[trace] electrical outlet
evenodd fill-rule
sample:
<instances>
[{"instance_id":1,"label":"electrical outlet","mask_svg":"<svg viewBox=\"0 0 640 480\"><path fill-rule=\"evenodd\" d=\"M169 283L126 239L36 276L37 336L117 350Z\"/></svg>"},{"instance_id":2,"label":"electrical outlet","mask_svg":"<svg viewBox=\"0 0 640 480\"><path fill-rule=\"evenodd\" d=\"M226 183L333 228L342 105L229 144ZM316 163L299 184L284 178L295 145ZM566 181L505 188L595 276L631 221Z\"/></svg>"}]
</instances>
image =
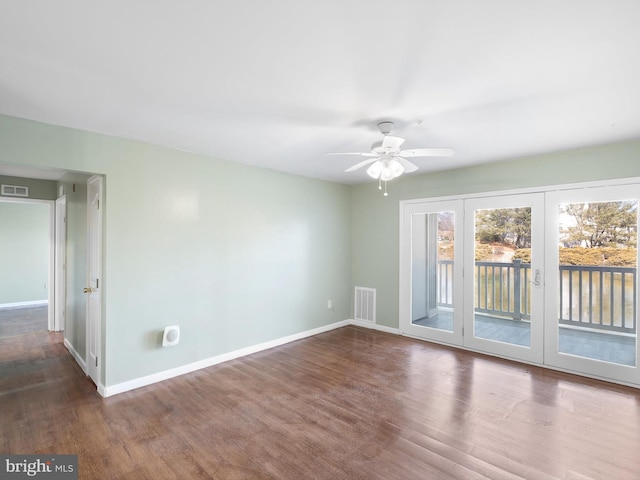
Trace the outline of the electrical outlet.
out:
<instances>
[{"instance_id":1,"label":"electrical outlet","mask_svg":"<svg viewBox=\"0 0 640 480\"><path fill-rule=\"evenodd\" d=\"M329 309L333 309L332 300L328 300L327 303L327 308Z\"/></svg>"}]
</instances>

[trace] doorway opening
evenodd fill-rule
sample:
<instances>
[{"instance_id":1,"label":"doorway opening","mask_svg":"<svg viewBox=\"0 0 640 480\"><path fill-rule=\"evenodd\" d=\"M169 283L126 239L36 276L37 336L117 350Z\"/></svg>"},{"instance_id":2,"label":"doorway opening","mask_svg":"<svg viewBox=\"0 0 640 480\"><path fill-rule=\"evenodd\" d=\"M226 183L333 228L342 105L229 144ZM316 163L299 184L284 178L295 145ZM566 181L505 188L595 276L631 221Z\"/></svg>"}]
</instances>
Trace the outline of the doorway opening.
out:
<instances>
[{"instance_id":1,"label":"doorway opening","mask_svg":"<svg viewBox=\"0 0 640 480\"><path fill-rule=\"evenodd\" d=\"M88 317L89 313L101 321L103 296L87 295L84 291L91 284L89 274L102 266L102 253L89 254L89 244L95 244L96 233L92 233L92 226L98 228L97 239L102 239L102 216L93 218L89 215L88 198L90 185L100 185L97 205L101 205L103 177L77 172L5 165L0 164L0 181L15 185L29 185L30 199L18 199L0 196L0 203L39 203L48 205L50 216L46 244L49 250L47 259L48 279L42 283L42 289L46 288L47 295L40 305L30 305L14 304L22 300L5 301L14 305L4 305L23 316L31 317L46 311L45 327L37 329L37 335L49 335L51 341L62 343L84 372L91 377L101 392L104 388L101 383L102 375L102 358L98 368L87 359L96 352L104 351L101 322L90 327ZM5 231L4 218L0 209L1 230ZM0 334L2 342L12 342L14 337L8 337L5 341ZM26 308L41 307L38 313ZM98 286L104 286L101 277ZM0 296L0 311L3 302ZM92 308L88 312L89 302ZM20 272L18 267L12 269Z\"/></svg>"},{"instance_id":2,"label":"doorway opening","mask_svg":"<svg viewBox=\"0 0 640 480\"><path fill-rule=\"evenodd\" d=\"M55 328L52 308L54 304L53 287L53 243L52 238L54 226L53 202L46 200L20 199L0 197L0 263L2 267L0 271L0 339L47 331Z\"/></svg>"}]
</instances>

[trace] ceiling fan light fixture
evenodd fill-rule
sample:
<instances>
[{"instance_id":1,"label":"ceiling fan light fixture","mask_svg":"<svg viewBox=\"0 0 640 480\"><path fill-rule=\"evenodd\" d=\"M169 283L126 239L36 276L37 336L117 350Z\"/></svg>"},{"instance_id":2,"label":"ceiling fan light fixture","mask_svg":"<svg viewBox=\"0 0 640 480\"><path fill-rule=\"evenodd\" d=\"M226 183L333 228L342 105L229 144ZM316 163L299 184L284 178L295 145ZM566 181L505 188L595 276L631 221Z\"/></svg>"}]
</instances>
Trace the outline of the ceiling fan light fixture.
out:
<instances>
[{"instance_id":1,"label":"ceiling fan light fixture","mask_svg":"<svg viewBox=\"0 0 640 480\"><path fill-rule=\"evenodd\" d=\"M383 167L380 177L382 181L386 182L392 180L394 177L389 167Z\"/></svg>"},{"instance_id":2,"label":"ceiling fan light fixture","mask_svg":"<svg viewBox=\"0 0 640 480\"><path fill-rule=\"evenodd\" d=\"M402 164L393 158L386 158L384 159L379 159L367 169L367 174L372 178L384 181L389 181L400 176L405 170Z\"/></svg>"},{"instance_id":3,"label":"ceiling fan light fixture","mask_svg":"<svg viewBox=\"0 0 640 480\"><path fill-rule=\"evenodd\" d=\"M370 166L366 171L369 176L375 179L379 179L381 175L381 172L383 168L383 163L379 160L378 160Z\"/></svg>"},{"instance_id":4,"label":"ceiling fan light fixture","mask_svg":"<svg viewBox=\"0 0 640 480\"><path fill-rule=\"evenodd\" d=\"M418 171L418 166L411 162L406 157L418 157L451 156L455 151L451 148L422 148L406 150L400 149L406 139L390 134L394 122L385 121L378 124L383 139L372 144L370 153L360 152L328 153L327 155L354 155L370 157L347 168L344 172L351 172L369 165L366 171L369 176L378 181L380 190L384 181L385 191L383 195L387 196L386 187L387 182L404 174Z\"/></svg>"},{"instance_id":5,"label":"ceiling fan light fixture","mask_svg":"<svg viewBox=\"0 0 640 480\"><path fill-rule=\"evenodd\" d=\"M404 167L394 158L381 160L383 165L381 170L380 177L383 181L389 181L400 176L404 171Z\"/></svg>"},{"instance_id":6,"label":"ceiling fan light fixture","mask_svg":"<svg viewBox=\"0 0 640 480\"><path fill-rule=\"evenodd\" d=\"M393 159L388 160L388 164L394 179L395 178L398 177L403 174L405 169L404 168L401 163L396 160L397 159L391 158Z\"/></svg>"}]
</instances>

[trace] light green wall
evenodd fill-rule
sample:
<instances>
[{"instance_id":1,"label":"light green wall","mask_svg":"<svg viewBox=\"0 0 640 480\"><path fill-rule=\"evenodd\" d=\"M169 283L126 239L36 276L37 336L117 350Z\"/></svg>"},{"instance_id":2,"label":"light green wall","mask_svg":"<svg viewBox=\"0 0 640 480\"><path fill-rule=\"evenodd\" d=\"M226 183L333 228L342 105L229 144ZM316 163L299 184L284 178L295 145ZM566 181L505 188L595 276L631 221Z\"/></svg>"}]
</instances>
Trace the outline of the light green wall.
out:
<instances>
[{"instance_id":1,"label":"light green wall","mask_svg":"<svg viewBox=\"0 0 640 480\"><path fill-rule=\"evenodd\" d=\"M399 201L404 200L486 192L630 177L640 177L640 141L636 141L530 157L467 168L429 174L404 176L389 183L389 196L385 198L373 183L354 186L352 190L352 214L353 218L352 241L352 279L354 284L377 289L377 323L398 329L399 267Z\"/></svg>"},{"instance_id":2,"label":"light green wall","mask_svg":"<svg viewBox=\"0 0 640 480\"><path fill-rule=\"evenodd\" d=\"M50 214L50 209L49 205L38 203L10 203L0 201L0 305L15 303L48 300L48 277L50 238L49 230Z\"/></svg>"},{"instance_id":3,"label":"light green wall","mask_svg":"<svg viewBox=\"0 0 640 480\"><path fill-rule=\"evenodd\" d=\"M105 385L108 386L352 317L351 299L353 284L378 288L378 324L398 327L398 213L400 200L597 180L640 175L640 142L578 150L432 174L407 176L390 183L390 197L383 197L373 183L351 187L298 177L112 137L0 116L0 162L20 159L26 165L104 174L106 187L104 265ZM76 258L73 308L76 320L84 315L82 298L75 290L83 283L86 219L83 189L68 207L77 213L72 235L76 243L68 248L68 255ZM160 329L173 323L182 327L182 341L178 347L159 348ZM84 353L84 326L74 320L73 338L79 353ZM328 299L333 300L335 311L326 309Z\"/></svg>"},{"instance_id":4,"label":"light green wall","mask_svg":"<svg viewBox=\"0 0 640 480\"><path fill-rule=\"evenodd\" d=\"M34 199L55 200L56 196L56 182L49 180L31 179L7 176L0 175L0 184L21 186L25 186L29 188L29 198ZM17 197L8 197L12 199Z\"/></svg>"},{"instance_id":5,"label":"light green wall","mask_svg":"<svg viewBox=\"0 0 640 480\"><path fill-rule=\"evenodd\" d=\"M91 133L0 116L0 161L19 158L26 165L104 174L106 181L104 266L105 332L104 384L108 386L165 370L238 349L346 319L350 314L350 187L314 180ZM180 324L182 337L180 346L159 348L159 333L165 325ZM333 300L335 311L327 310L327 299Z\"/></svg>"}]
</instances>

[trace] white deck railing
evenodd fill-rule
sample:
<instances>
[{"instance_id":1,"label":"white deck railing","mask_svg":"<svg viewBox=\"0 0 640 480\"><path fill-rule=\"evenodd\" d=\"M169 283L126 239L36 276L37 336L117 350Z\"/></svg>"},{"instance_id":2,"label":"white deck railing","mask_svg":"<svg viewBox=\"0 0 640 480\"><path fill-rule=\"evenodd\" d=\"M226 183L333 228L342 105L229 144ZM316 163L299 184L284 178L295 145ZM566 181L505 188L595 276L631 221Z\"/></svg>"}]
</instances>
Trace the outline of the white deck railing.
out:
<instances>
[{"instance_id":1,"label":"white deck railing","mask_svg":"<svg viewBox=\"0 0 640 480\"><path fill-rule=\"evenodd\" d=\"M637 276L635 267L589 266L560 265L559 320L562 325L635 334L637 323L637 311L636 286ZM530 293L531 265L517 260L511 263L497 262L475 262L475 311L482 314L521 321L529 321L531 312ZM452 308L454 283L453 278L453 260L439 260L438 265L437 297L439 306Z\"/></svg>"}]
</instances>

